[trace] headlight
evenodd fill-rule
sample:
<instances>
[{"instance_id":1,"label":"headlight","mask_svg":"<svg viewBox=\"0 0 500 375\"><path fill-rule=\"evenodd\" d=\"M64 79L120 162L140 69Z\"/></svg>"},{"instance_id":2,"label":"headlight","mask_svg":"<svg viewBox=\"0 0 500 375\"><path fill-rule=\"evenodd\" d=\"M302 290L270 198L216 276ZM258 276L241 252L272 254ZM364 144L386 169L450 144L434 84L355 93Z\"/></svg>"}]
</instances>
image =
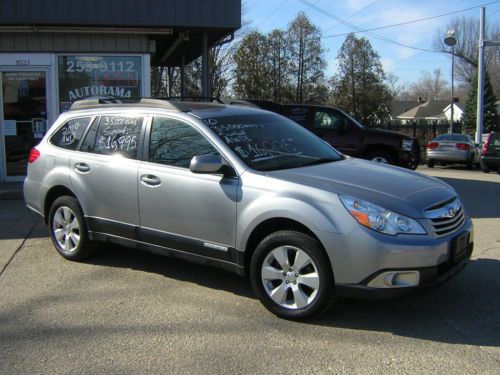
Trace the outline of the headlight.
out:
<instances>
[{"instance_id":1,"label":"headlight","mask_svg":"<svg viewBox=\"0 0 500 375\"><path fill-rule=\"evenodd\" d=\"M426 234L426 232L422 226L415 220L399 214L390 211L381 207L353 197L344 195L339 195L340 200L351 214L360 224L379 232L391 235L396 235L400 233L405 234Z\"/></svg>"},{"instance_id":2,"label":"headlight","mask_svg":"<svg viewBox=\"0 0 500 375\"><path fill-rule=\"evenodd\" d=\"M411 152L413 149L413 143L414 143L412 139L403 139L402 142L402 147L403 151Z\"/></svg>"}]
</instances>

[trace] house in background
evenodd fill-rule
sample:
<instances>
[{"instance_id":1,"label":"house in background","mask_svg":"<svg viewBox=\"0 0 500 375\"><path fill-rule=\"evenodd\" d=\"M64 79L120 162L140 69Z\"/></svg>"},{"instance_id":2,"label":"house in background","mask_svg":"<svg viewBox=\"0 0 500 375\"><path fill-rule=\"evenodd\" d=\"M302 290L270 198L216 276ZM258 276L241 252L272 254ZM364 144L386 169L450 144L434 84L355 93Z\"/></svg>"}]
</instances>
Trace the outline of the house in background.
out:
<instances>
[{"instance_id":1,"label":"house in background","mask_svg":"<svg viewBox=\"0 0 500 375\"><path fill-rule=\"evenodd\" d=\"M395 114L395 119L401 121L402 124L406 124L415 122L420 123L425 123L429 124L436 123L446 123L450 121L451 117L451 105L450 101L436 100L438 101L413 102L415 106L399 114ZM453 103L454 108L454 122L458 122L461 121L463 114L463 109L457 102ZM401 103L396 103L395 107L400 109L404 107Z\"/></svg>"},{"instance_id":2,"label":"house in background","mask_svg":"<svg viewBox=\"0 0 500 375\"><path fill-rule=\"evenodd\" d=\"M421 104L421 101L417 102L414 100L393 100L391 103L390 113L390 117L391 121L396 121L398 116L410 110L420 104Z\"/></svg>"}]
</instances>

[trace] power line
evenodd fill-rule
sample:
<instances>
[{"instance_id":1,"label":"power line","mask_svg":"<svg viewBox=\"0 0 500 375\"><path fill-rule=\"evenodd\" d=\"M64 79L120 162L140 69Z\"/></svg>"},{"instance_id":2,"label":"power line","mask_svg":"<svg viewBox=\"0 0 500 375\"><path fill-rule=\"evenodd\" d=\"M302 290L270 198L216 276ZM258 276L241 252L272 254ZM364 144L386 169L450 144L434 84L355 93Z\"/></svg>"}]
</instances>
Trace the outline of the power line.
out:
<instances>
[{"instance_id":1,"label":"power line","mask_svg":"<svg viewBox=\"0 0 500 375\"><path fill-rule=\"evenodd\" d=\"M464 9L433 16L428 17L409 21L400 23L382 26L377 27L373 28L356 31L354 33L374 31L384 29L401 26L429 20L442 17L451 15L468 11L492 4L499 3L500 0L495 1L481 5L471 7ZM348 33L342 33L333 35L323 36L323 38L329 38L347 35Z\"/></svg>"},{"instance_id":2,"label":"power line","mask_svg":"<svg viewBox=\"0 0 500 375\"><path fill-rule=\"evenodd\" d=\"M429 52L441 53L443 51L421 48L401 43L375 33L368 31L366 31L359 27L344 20L317 6L316 6L308 1L304 0L299 0L303 3L310 6L318 12L323 14L333 19L334 19L348 27L360 32L366 33L372 36L377 39L406 48L422 51ZM500 3L500 0L496 1Z\"/></svg>"},{"instance_id":3,"label":"power line","mask_svg":"<svg viewBox=\"0 0 500 375\"><path fill-rule=\"evenodd\" d=\"M346 20L346 21L359 14L379 1L381 0L375 0L363 7L363 8L352 14L344 20ZM341 23L339 22L336 23L336 24L322 31L325 32L331 30L336 27Z\"/></svg>"},{"instance_id":4,"label":"power line","mask_svg":"<svg viewBox=\"0 0 500 375\"><path fill-rule=\"evenodd\" d=\"M264 23L265 22L273 16L288 0L283 0L268 16L258 23L255 27L257 27Z\"/></svg>"},{"instance_id":5,"label":"power line","mask_svg":"<svg viewBox=\"0 0 500 375\"><path fill-rule=\"evenodd\" d=\"M255 8L261 1L262 0L256 0L254 4L247 9L247 12L249 12Z\"/></svg>"}]
</instances>

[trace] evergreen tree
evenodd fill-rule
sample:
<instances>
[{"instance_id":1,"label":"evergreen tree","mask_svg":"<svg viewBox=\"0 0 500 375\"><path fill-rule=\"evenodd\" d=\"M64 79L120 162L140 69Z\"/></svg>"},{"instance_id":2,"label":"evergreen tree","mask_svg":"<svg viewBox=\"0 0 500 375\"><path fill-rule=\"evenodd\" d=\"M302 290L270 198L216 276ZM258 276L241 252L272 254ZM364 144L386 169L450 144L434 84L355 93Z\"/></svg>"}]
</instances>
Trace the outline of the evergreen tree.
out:
<instances>
[{"instance_id":1,"label":"evergreen tree","mask_svg":"<svg viewBox=\"0 0 500 375\"><path fill-rule=\"evenodd\" d=\"M295 102L300 103L311 103L320 104L325 102L328 97L328 91L325 84L325 78L324 71L326 67L326 62L323 56L324 50L321 44L321 30L311 22L304 12L300 12L290 24L287 31L288 37L290 42L291 54L290 59L294 83L295 81Z\"/></svg>"},{"instance_id":2,"label":"evergreen tree","mask_svg":"<svg viewBox=\"0 0 500 375\"><path fill-rule=\"evenodd\" d=\"M239 96L244 98L261 99L271 99L272 93L271 68L269 62L270 47L267 36L255 30L249 33L244 37L234 55L235 66L235 75L234 92Z\"/></svg>"},{"instance_id":3,"label":"evergreen tree","mask_svg":"<svg viewBox=\"0 0 500 375\"><path fill-rule=\"evenodd\" d=\"M484 99L483 114L484 122L483 127L485 131L490 131L495 129L495 118L498 114L495 107L496 99L488 73L485 71L484 82ZM463 121L466 128L466 132L473 132L476 127L477 109L477 95L478 93L477 76L476 76L468 95L464 110Z\"/></svg>"},{"instance_id":4,"label":"evergreen tree","mask_svg":"<svg viewBox=\"0 0 500 375\"><path fill-rule=\"evenodd\" d=\"M378 119L381 122L380 116L385 112L380 109L389 106L391 97L388 89L384 82L386 77L378 54L372 47L369 41L365 37L357 38L352 32L346 38L338 54L338 71L337 75L333 81L335 83L334 92L334 100L337 105L351 114L356 118L364 122L368 122L375 112Z\"/></svg>"}]
</instances>

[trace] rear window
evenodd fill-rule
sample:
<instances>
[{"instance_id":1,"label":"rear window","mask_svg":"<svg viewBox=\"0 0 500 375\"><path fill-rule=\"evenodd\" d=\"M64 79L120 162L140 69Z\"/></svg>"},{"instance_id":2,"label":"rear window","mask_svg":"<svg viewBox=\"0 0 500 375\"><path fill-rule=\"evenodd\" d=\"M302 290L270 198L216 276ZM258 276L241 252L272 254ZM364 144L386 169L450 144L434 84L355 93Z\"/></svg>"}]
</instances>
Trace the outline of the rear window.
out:
<instances>
[{"instance_id":1,"label":"rear window","mask_svg":"<svg viewBox=\"0 0 500 375\"><path fill-rule=\"evenodd\" d=\"M94 122L93 126L89 131L81 147L81 151L107 155L114 155L118 154L124 157L132 159L137 159L139 142L143 123L143 117L118 115L105 115L100 117L99 121Z\"/></svg>"},{"instance_id":2,"label":"rear window","mask_svg":"<svg viewBox=\"0 0 500 375\"><path fill-rule=\"evenodd\" d=\"M496 134L491 134L490 143L490 145L492 145L496 147L500 146L500 133L494 133Z\"/></svg>"},{"instance_id":3,"label":"rear window","mask_svg":"<svg viewBox=\"0 0 500 375\"><path fill-rule=\"evenodd\" d=\"M70 120L58 129L50 139L50 143L58 147L69 150L76 150L81 139L91 120L91 117L83 117Z\"/></svg>"},{"instance_id":4,"label":"rear window","mask_svg":"<svg viewBox=\"0 0 500 375\"><path fill-rule=\"evenodd\" d=\"M308 108L306 107L290 107L289 112L290 110L289 118L299 124L305 127L307 126Z\"/></svg>"},{"instance_id":5,"label":"rear window","mask_svg":"<svg viewBox=\"0 0 500 375\"><path fill-rule=\"evenodd\" d=\"M441 134L434 139L437 141L443 141L462 142L468 142L471 140L467 135L459 134Z\"/></svg>"}]
</instances>

